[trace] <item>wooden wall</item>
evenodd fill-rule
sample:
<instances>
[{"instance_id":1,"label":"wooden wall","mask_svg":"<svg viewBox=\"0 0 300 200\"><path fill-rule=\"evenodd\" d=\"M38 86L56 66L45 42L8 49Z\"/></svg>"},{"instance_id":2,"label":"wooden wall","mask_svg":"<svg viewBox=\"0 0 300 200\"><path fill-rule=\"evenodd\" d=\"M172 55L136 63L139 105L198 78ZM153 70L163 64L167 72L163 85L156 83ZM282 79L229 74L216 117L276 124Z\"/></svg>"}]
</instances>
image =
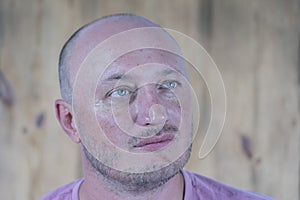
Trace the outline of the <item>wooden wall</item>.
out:
<instances>
[{"instance_id":1,"label":"wooden wall","mask_svg":"<svg viewBox=\"0 0 300 200\"><path fill-rule=\"evenodd\" d=\"M25 200L36 199L48 191L81 176L81 164L78 147L70 141L63 133L55 119L53 103L59 96L57 70L57 62L59 50L69 35L82 25L104 15L122 12L129 12L144 16L168 28L174 29L191 36L204 46L216 62L224 79L227 95L227 114L225 126L218 144L207 158L201 161L197 157L200 140L195 141L193 156L186 169L209 176L241 188L266 194L279 199L299 199L300 139L299 88L300 58L300 2L296 0L184 0L122 0L28 0L24 1L12 0L0 0L0 161L0 189L1 199L12 200ZM202 107L210 106L204 100Z\"/></svg>"}]
</instances>

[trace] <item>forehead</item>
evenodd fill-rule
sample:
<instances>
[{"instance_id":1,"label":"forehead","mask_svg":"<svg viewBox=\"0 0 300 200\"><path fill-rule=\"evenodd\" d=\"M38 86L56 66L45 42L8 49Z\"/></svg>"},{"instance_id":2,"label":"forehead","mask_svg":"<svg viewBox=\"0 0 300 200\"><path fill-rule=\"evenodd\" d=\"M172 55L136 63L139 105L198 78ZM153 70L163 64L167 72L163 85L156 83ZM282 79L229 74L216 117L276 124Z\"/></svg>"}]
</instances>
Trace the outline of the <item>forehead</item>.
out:
<instances>
[{"instance_id":1,"label":"forehead","mask_svg":"<svg viewBox=\"0 0 300 200\"><path fill-rule=\"evenodd\" d=\"M166 66L169 70L173 70L178 72L186 76L186 70L183 58L180 56L163 50L155 49L139 49L141 50L136 50L128 53L122 56L117 59L109 66L105 69L101 79L107 79L110 77L115 76L114 78L118 79L117 75L118 76L127 73L131 71L139 66L146 66L142 68L142 73L146 75L151 72L155 71L156 73L165 72L166 75L166 68L156 67L150 67L151 65L146 64L154 64L151 66L155 66L155 63Z\"/></svg>"},{"instance_id":2,"label":"forehead","mask_svg":"<svg viewBox=\"0 0 300 200\"><path fill-rule=\"evenodd\" d=\"M157 44L165 49L170 49L171 51L180 53L180 49L177 44L170 35L169 35L163 30L159 28L154 34L149 32L143 28L153 25L137 20L127 20L124 19L120 20L105 22L91 26L86 29L81 33L72 47L68 59L70 83L72 86L82 65L86 65L85 61L87 61L91 52L96 52L94 55L97 58L97 51L94 51L99 45L109 50L106 52L102 52L100 58L97 62L99 63L99 68L90 71L100 70L102 75L98 79L117 71L120 72L128 70L132 67L150 62L155 62L172 67L186 75L186 73L182 63L184 63L180 57L173 54L156 49L148 50L149 49L137 50L134 52L128 53L120 57L107 67L101 65L101 59L108 60L110 60L115 51L119 51L121 47L122 50L128 48L122 43L122 38L126 44L127 39L120 37L115 37L121 39L121 40L116 43L112 43L106 46L102 44L111 41L110 37L138 28L142 28L142 30L139 29L138 34L134 38L133 42L142 46L148 45L148 43Z\"/></svg>"}]
</instances>

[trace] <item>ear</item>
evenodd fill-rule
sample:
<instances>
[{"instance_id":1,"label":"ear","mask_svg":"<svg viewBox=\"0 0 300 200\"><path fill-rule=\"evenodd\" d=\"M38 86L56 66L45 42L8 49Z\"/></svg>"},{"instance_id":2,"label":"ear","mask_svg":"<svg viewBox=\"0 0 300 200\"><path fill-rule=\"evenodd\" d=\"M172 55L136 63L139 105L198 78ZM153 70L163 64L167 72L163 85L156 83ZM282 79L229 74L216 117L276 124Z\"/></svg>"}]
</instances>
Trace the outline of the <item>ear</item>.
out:
<instances>
[{"instance_id":1,"label":"ear","mask_svg":"<svg viewBox=\"0 0 300 200\"><path fill-rule=\"evenodd\" d=\"M59 99L55 101L55 107L56 117L62 128L65 132L70 138L74 143L80 143L81 141L75 125L72 109L71 105L61 99Z\"/></svg>"}]
</instances>

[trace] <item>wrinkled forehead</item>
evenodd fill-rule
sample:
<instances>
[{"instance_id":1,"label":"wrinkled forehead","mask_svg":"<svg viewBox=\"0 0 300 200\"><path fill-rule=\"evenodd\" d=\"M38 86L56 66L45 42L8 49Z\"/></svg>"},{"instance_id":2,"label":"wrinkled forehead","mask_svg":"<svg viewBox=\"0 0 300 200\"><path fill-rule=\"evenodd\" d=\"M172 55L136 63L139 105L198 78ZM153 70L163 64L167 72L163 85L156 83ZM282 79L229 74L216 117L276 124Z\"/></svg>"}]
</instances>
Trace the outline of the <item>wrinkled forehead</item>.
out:
<instances>
[{"instance_id":1,"label":"wrinkled forehead","mask_svg":"<svg viewBox=\"0 0 300 200\"><path fill-rule=\"evenodd\" d=\"M114 52L123 49L128 48L128 52L134 51L129 46L134 43L135 48L146 49L149 44L155 44L178 54L180 54L180 49L174 39L164 30L162 28L150 26L143 22L137 21L129 22L120 21L116 22L113 22L95 25L92 26L80 34L76 42L72 48L72 52L68 60L71 67L70 71L71 79L75 77L78 70L86 60L92 52L97 56L97 50L102 59L109 60ZM174 59L175 56L168 53L159 52L160 50L153 51L151 52L146 50L144 51L137 51L134 53L127 53L114 63L121 63L131 65L138 59L139 62L146 62L147 57L160 62L170 62L173 60L179 62L180 59ZM99 64L102 60L98 60ZM104 47L105 51L102 51Z\"/></svg>"},{"instance_id":2,"label":"wrinkled forehead","mask_svg":"<svg viewBox=\"0 0 300 200\"><path fill-rule=\"evenodd\" d=\"M105 80L110 77L114 77L115 79L119 79L122 75L127 74L134 71L140 71L140 74L146 75L150 75L150 73L155 73L159 74L160 73L165 74L172 71L176 72L181 74L187 78L187 74L185 65L184 60L181 56L164 50L157 49L153 49L149 48L150 49L141 49L126 53L114 61L104 71L102 75L101 80Z\"/></svg>"}]
</instances>

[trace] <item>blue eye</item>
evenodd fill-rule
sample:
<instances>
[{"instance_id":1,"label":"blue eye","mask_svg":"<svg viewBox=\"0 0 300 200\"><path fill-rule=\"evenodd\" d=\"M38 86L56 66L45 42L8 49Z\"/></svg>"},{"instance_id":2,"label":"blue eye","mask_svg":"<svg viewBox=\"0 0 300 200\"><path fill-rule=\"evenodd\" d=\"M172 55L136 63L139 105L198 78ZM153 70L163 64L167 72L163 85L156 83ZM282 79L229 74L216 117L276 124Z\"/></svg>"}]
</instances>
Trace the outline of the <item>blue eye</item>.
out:
<instances>
[{"instance_id":1,"label":"blue eye","mask_svg":"<svg viewBox=\"0 0 300 200\"><path fill-rule=\"evenodd\" d=\"M120 97L125 96L131 93L128 89L120 88L122 89L117 89L113 91L109 94L109 96L114 97Z\"/></svg>"},{"instance_id":2,"label":"blue eye","mask_svg":"<svg viewBox=\"0 0 300 200\"><path fill-rule=\"evenodd\" d=\"M176 81L171 81L167 82L161 85L160 88L165 89L173 89L177 87L178 86L178 82Z\"/></svg>"}]
</instances>

